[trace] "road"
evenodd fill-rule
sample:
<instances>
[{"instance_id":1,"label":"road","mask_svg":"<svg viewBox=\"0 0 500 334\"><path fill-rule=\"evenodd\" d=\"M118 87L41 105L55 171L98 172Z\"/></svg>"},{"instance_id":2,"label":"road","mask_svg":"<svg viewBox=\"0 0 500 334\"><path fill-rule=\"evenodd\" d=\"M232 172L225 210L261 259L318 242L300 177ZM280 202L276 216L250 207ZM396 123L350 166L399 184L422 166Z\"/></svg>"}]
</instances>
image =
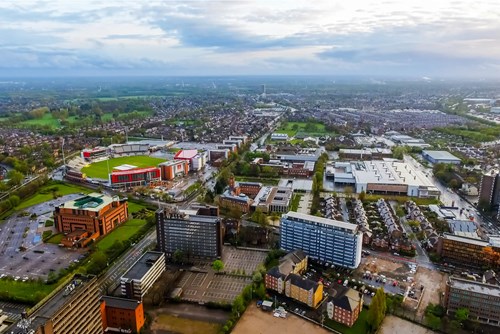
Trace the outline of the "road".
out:
<instances>
[{"instance_id":1,"label":"road","mask_svg":"<svg viewBox=\"0 0 500 334\"><path fill-rule=\"evenodd\" d=\"M101 288L101 293L106 294L107 290L112 291L120 285L120 278L140 257L145 252L143 251L152 245L156 240L156 230L154 229L147 233L143 239L133 246L117 260L115 262L99 280L98 284Z\"/></svg>"}]
</instances>

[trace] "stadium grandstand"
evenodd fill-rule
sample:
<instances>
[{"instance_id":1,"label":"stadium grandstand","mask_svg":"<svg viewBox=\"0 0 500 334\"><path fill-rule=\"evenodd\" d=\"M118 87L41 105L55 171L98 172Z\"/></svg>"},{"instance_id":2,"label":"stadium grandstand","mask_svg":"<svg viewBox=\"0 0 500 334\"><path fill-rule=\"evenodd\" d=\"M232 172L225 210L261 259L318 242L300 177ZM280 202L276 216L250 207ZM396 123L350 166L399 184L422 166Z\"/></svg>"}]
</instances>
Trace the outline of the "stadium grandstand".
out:
<instances>
[{"instance_id":1,"label":"stadium grandstand","mask_svg":"<svg viewBox=\"0 0 500 334\"><path fill-rule=\"evenodd\" d=\"M137 144L131 143L129 144L113 144L109 146L109 148L111 152L111 156L114 157L128 156L147 155L149 154L150 145L148 144Z\"/></svg>"},{"instance_id":2,"label":"stadium grandstand","mask_svg":"<svg viewBox=\"0 0 500 334\"><path fill-rule=\"evenodd\" d=\"M91 161L95 160L99 158L104 158L108 156L108 148L104 147L96 147L89 149L90 148L83 149L81 152L81 158L85 160L86 161Z\"/></svg>"}]
</instances>

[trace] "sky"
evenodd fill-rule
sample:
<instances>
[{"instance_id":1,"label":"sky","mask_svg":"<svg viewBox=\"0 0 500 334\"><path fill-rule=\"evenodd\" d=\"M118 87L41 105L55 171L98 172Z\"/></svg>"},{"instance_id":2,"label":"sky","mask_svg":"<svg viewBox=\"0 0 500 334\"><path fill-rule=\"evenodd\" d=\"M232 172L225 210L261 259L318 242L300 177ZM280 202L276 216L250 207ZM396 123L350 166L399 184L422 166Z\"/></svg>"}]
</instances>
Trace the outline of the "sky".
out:
<instances>
[{"instance_id":1,"label":"sky","mask_svg":"<svg viewBox=\"0 0 500 334\"><path fill-rule=\"evenodd\" d=\"M500 73L500 0L442 0L324 0L293 1L283 0L222 0L146 1L142 0L102 1L80 0L51 1L5 0L0 2L0 76L65 76L127 75L188 76L263 75L400 76L434 78L458 77L471 78L498 78Z\"/></svg>"}]
</instances>

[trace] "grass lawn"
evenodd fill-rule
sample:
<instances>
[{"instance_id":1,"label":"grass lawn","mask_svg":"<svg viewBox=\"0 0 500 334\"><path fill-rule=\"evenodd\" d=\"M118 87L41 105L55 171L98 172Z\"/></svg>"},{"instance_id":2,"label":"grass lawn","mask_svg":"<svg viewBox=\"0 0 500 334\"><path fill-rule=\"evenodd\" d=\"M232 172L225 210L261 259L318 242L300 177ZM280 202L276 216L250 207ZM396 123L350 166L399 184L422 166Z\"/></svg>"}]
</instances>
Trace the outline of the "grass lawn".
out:
<instances>
[{"instance_id":1,"label":"grass lawn","mask_svg":"<svg viewBox=\"0 0 500 334\"><path fill-rule=\"evenodd\" d=\"M16 298L17 301L31 305L35 305L39 301L47 295L53 290L54 290L57 284L47 285L39 282L29 281L25 282L19 281L15 281L8 279L2 279L0 282L0 294L3 296L8 296L11 298Z\"/></svg>"},{"instance_id":2,"label":"grass lawn","mask_svg":"<svg viewBox=\"0 0 500 334\"><path fill-rule=\"evenodd\" d=\"M119 226L110 233L102 238L97 244L97 248L101 251L105 251L105 250L110 248L116 240L122 241L130 239L133 235L137 233L146 223L146 221L141 219L131 219Z\"/></svg>"},{"instance_id":3,"label":"grass lawn","mask_svg":"<svg viewBox=\"0 0 500 334\"><path fill-rule=\"evenodd\" d=\"M101 161L90 165L86 167L82 168L81 172L86 174L89 177L93 178L108 179L108 161L109 163L109 170L112 171L114 167L116 167L125 164L136 166L140 168L156 166L160 163L165 161L164 159L151 157L147 156L132 156L128 157L122 157L110 159L107 161Z\"/></svg>"},{"instance_id":4,"label":"grass lawn","mask_svg":"<svg viewBox=\"0 0 500 334\"><path fill-rule=\"evenodd\" d=\"M205 322L197 320L190 319L164 314L159 314L153 321L152 328L163 332L164 331L170 333L199 334L197 333L210 334L214 334L218 333L222 326L220 324Z\"/></svg>"},{"instance_id":5,"label":"grass lawn","mask_svg":"<svg viewBox=\"0 0 500 334\"><path fill-rule=\"evenodd\" d=\"M66 195L70 194L83 192L84 193L89 193L93 190L87 188L76 185L71 184L55 183L49 183L43 187L33 196L27 199L22 201L16 208L16 210L20 210L28 207L48 201L53 199L53 195L51 189L55 187L57 188L57 195Z\"/></svg>"},{"instance_id":6,"label":"grass lawn","mask_svg":"<svg viewBox=\"0 0 500 334\"><path fill-rule=\"evenodd\" d=\"M237 176L236 176L235 179L236 181L247 182L257 182L261 183L265 185L269 185L276 186L279 184L280 179L270 178L249 177Z\"/></svg>"},{"instance_id":7,"label":"grass lawn","mask_svg":"<svg viewBox=\"0 0 500 334\"><path fill-rule=\"evenodd\" d=\"M46 241L47 243L56 244L56 245L60 244L63 237L64 236L63 233L59 233L54 235L49 239Z\"/></svg>"},{"instance_id":8,"label":"grass lawn","mask_svg":"<svg viewBox=\"0 0 500 334\"><path fill-rule=\"evenodd\" d=\"M286 126L285 127L281 126L276 132L277 133L285 133L289 135L291 137L295 136L297 132L309 133L313 133L319 135L327 133L325 129L325 125L321 123L314 123L315 129L315 131L307 131L305 130L306 126L308 123L304 122L287 122Z\"/></svg>"},{"instance_id":9,"label":"grass lawn","mask_svg":"<svg viewBox=\"0 0 500 334\"><path fill-rule=\"evenodd\" d=\"M129 214L131 214L139 211L145 208L145 206L141 204L134 202L128 201L128 210Z\"/></svg>"},{"instance_id":10,"label":"grass lawn","mask_svg":"<svg viewBox=\"0 0 500 334\"><path fill-rule=\"evenodd\" d=\"M368 311L367 309L363 309L354 325L351 327L346 326L329 319L325 315L325 326L338 331L344 334L353 334L368 333L368 326L366 321L367 317Z\"/></svg>"},{"instance_id":11,"label":"grass lawn","mask_svg":"<svg viewBox=\"0 0 500 334\"><path fill-rule=\"evenodd\" d=\"M293 211L297 212L302 195L298 194L294 194L292 199L291 204L290 210Z\"/></svg>"}]
</instances>

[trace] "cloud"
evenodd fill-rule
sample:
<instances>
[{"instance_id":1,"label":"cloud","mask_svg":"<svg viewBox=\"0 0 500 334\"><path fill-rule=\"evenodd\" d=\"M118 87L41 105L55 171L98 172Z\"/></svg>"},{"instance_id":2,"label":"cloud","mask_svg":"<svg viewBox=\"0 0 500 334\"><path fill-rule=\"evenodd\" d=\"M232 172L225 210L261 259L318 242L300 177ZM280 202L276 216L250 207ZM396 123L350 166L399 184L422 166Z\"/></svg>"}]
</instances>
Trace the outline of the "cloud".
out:
<instances>
[{"instance_id":1,"label":"cloud","mask_svg":"<svg viewBox=\"0 0 500 334\"><path fill-rule=\"evenodd\" d=\"M24 0L20 2L9 1L0 3L0 62L5 74L9 68L50 69L76 72L93 70L112 71L127 70L146 73L156 67L161 74L163 70L180 74L283 74L374 73L393 72L396 68L401 74L416 75L462 75L472 70L479 75L497 76L500 53L500 2L484 1L471 6L469 1L429 0L414 2L391 0L340 1L328 0L317 0L313 2L305 0L189 1L89 1L81 2Z\"/></svg>"}]
</instances>

